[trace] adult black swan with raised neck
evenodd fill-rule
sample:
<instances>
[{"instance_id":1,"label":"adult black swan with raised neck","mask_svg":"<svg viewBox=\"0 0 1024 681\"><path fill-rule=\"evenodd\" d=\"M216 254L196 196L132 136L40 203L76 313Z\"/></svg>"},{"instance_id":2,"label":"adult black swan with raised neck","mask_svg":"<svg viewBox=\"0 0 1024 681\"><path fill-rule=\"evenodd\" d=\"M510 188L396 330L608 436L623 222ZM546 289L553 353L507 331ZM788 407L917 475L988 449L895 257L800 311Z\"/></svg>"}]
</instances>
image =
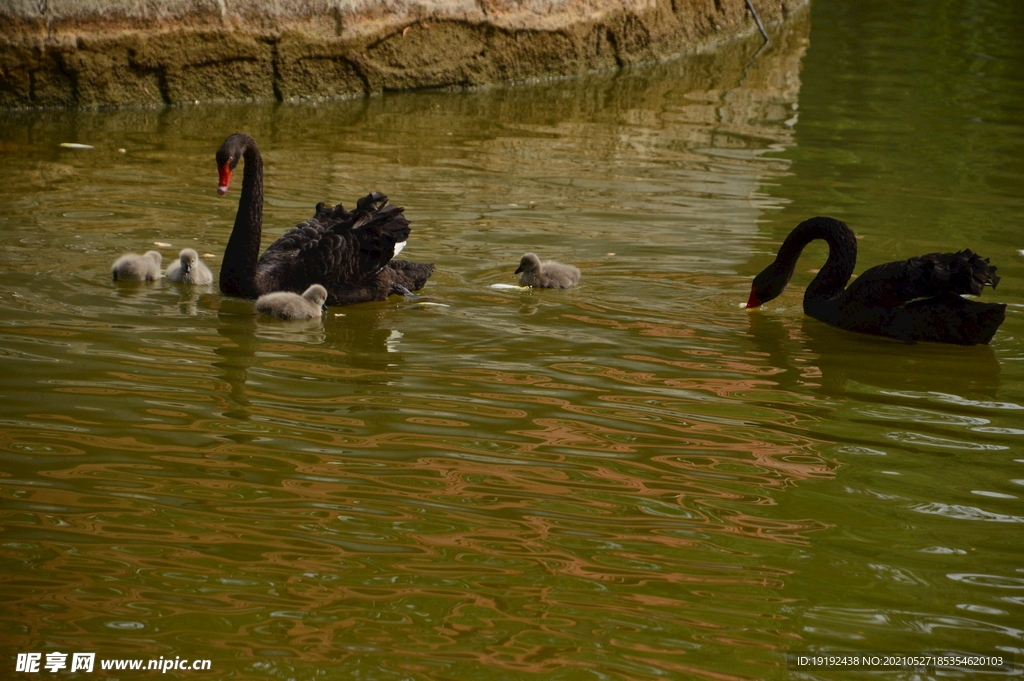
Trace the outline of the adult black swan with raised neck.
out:
<instances>
[{"instance_id":1,"label":"adult black swan with raised neck","mask_svg":"<svg viewBox=\"0 0 1024 681\"><path fill-rule=\"evenodd\" d=\"M995 287L1000 279L988 261L969 250L952 253L933 253L876 266L864 272L847 288L858 255L854 232L842 221L828 217L814 217L799 224L784 241L774 262L755 277L746 307L755 308L777 297L787 286L803 248L814 239L824 239L829 245L829 258L805 291L803 305L806 314L838 328L894 338L907 342L926 341L965 345L988 344L1005 317L1006 305L964 299L961 294L980 295L986 285Z\"/></svg>"},{"instance_id":2,"label":"adult black swan with raised neck","mask_svg":"<svg viewBox=\"0 0 1024 681\"><path fill-rule=\"evenodd\" d=\"M218 194L227 194L233 170L240 160L244 159L242 189L233 229L226 247L219 278L220 290L227 295L254 299L264 294L282 290L301 293L316 283L327 288L329 306L386 299L391 293L406 294L423 287L434 269L433 264L423 264L393 259L406 244L411 229L401 207L390 205L383 194L372 192L359 200L354 211L346 211L340 203L332 208L318 203L313 217L298 224L275 241L260 256L263 202L263 161L255 139L238 132L228 137L217 151L216 158L220 177Z\"/></svg>"}]
</instances>

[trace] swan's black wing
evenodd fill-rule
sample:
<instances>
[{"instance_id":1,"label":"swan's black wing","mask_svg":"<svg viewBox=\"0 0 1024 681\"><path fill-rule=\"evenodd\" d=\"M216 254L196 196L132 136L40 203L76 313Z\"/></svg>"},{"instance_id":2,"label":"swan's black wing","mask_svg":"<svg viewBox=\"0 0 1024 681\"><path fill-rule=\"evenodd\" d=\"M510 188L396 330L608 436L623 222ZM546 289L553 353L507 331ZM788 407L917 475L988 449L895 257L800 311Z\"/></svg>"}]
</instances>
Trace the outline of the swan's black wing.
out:
<instances>
[{"instance_id":1,"label":"swan's black wing","mask_svg":"<svg viewBox=\"0 0 1024 681\"><path fill-rule=\"evenodd\" d=\"M986 285L996 287L1000 278L995 273L997 268L990 265L988 259L982 258L968 249L957 253L932 253L900 261L882 264L867 270L850 284L841 297L846 301L857 301L862 305L890 308L898 307L916 299L940 296L980 295Z\"/></svg>"},{"instance_id":2,"label":"swan's black wing","mask_svg":"<svg viewBox=\"0 0 1024 681\"><path fill-rule=\"evenodd\" d=\"M300 292L313 283L321 283L331 292L359 288L368 282L387 265L408 238L410 229L401 207L388 205L385 195L374 192L359 200L355 210L347 212L341 204L328 209L323 203L317 205L314 217L298 224L269 246L260 259L257 267L263 279L274 282L279 289Z\"/></svg>"},{"instance_id":3,"label":"swan's black wing","mask_svg":"<svg viewBox=\"0 0 1024 681\"><path fill-rule=\"evenodd\" d=\"M951 294L946 294L916 300L907 304L896 318L893 336L903 339L972 345L989 343L1005 318L1006 305L999 303L984 303Z\"/></svg>"},{"instance_id":4,"label":"swan's black wing","mask_svg":"<svg viewBox=\"0 0 1024 681\"><path fill-rule=\"evenodd\" d=\"M935 253L877 266L863 273L820 315L811 314L840 328L892 337L909 342L926 341L971 345L989 342L1005 317L1006 304L988 303L965 299L962 295L979 295L986 286L997 286L999 279L989 261L967 250L956 253Z\"/></svg>"},{"instance_id":5,"label":"swan's black wing","mask_svg":"<svg viewBox=\"0 0 1024 681\"><path fill-rule=\"evenodd\" d=\"M356 210L352 212L351 222L347 221L338 224L334 230L341 234L346 234L356 246L359 256L356 260L363 282L374 276L387 266L404 246L410 234L409 222L404 216L402 207L388 204L386 196L374 192L359 200Z\"/></svg>"},{"instance_id":6,"label":"swan's black wing","mask_svg":"<svg viewBox=\"0 0 1024 681\"><path fill-rule=\"evenodd\" d=\"M422 289L434 270L434 265L430 263L419 263L396 259L392 259L388 264L387 269L393 285L398 286L409 291L416 291Z\"/></svg>"}]
</instances>

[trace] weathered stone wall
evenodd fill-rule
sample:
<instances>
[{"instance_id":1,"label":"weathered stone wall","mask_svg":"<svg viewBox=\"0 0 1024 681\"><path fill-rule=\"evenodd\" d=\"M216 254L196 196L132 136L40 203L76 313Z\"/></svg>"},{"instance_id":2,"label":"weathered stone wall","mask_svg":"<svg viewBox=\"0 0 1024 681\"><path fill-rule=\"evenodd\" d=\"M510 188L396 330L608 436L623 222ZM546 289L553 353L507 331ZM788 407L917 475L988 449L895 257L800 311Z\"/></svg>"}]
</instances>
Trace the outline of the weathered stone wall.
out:
<instances>
[{"instance_id":1,"label":"weathered stone wall","mask_svg":"<svg viewBox=\"0 0 1024 681\"><path fill-rule=\"evenodd\" d=\"M141 106L198 101L262 99L295 100L364 95L399 89L461 87L576 74L651 61L694 50L757 30L744 0L41 0L3 0L0 9L0 108ZM763 23L780 22L809 0L752 0Z\"/></svg>"}]
</instances>

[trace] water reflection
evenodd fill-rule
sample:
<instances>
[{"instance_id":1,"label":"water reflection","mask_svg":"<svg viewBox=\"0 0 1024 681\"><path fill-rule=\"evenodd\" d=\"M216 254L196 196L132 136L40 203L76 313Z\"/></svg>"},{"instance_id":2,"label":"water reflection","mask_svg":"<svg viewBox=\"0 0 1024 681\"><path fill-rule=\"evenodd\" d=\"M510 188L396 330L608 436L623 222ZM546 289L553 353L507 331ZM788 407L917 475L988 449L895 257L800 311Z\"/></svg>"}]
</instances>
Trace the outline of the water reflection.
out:
<instances>
[{"instance_id":1,"label":"water reflection","mask_svg":"<svg viewBox=\"0 0 1024 681\"><path fill-rule=\"evenodd\" d=\"M935 344L908 344L839 330L801 315L796 321L789 315L782 316L769 313L749 313L749 334L761 352L768 356L772 365L779 368L776 379L785 385L818 388L822 395L841 396L859 384L882 392L901 391L942 392L955 385L957 394L973 394L994 397L1000 392L1000 364L992 347L986 345L967 348L956 348ZM859 361L865 352L873 352L872 361Z\"/></svg>"},{"instance_id":2,"label":"water reflection","mask_svg":"<svg viewBox=\"0 0 1024 681\"><path fill-rule=\"evenodd\" d=\"M0 434L5 613L0 622L9 651L96 650L107 656L212 658L214 677L423 679L544 674L546 678L776 677L784 650L863 632L847 591L863 596L864 612L911 613L876 630L896 635L954 611L956 637L973 621L1002 646L1015 635L997 620L1020 605L984 596L977 580L944 575L1012 576L996 530L968 541L949 522L1012 526L1020 484L995 457L1017 442L1019 373L999 347L951 350L855 338L777 310L757 316L740 309L750 260L763 245L757 222L789 201L764 189L793 171L777 152L792 146L808 23L799 17L752 61L760 38L691 59L569 81L465 93L416 93L312 106L253 105L73 114L6 114L1 221L11 246L0 254L0 360L6 377ZM420 301L397 299L329 311L321 320L291 324L254 315L253 303L161 282L135 287L112 285L108 266L116 254L158 242L221 254L236 205L216 198L212 150L234 129L259 138L267 161L266 237L277 236L322 200L344 200L383 187L414 219L409 254L440 265ZM581 266L584 283L572 291L500 291L526 247ZM929 638L898 638L905 647L959 640L931 625ZM902 603L911 589L937 585L913 597L936 605L932 615ZM94 154L59 149L60 140L95 143Z\"/></svg>"}]
</instances>

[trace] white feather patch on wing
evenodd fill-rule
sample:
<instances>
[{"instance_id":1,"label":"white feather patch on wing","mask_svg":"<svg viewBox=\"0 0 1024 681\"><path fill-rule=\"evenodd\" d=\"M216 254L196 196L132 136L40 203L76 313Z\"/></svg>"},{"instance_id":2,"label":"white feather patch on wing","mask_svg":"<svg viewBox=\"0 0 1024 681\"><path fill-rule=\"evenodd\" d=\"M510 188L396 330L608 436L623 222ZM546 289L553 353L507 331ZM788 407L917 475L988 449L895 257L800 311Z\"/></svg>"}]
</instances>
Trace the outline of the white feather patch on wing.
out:
<instances>
[{"instance_id":1,"label":"white feather patch on wing","mask_svg":"<svg viewBox=\"0 0 1024 681\"><path fill-rule=\"evenodd\" d=\"M392 257L392 258L397 257L404 248L407 242L405 241L395 243L394 251Z\"/></svg>"}]
</instances>

